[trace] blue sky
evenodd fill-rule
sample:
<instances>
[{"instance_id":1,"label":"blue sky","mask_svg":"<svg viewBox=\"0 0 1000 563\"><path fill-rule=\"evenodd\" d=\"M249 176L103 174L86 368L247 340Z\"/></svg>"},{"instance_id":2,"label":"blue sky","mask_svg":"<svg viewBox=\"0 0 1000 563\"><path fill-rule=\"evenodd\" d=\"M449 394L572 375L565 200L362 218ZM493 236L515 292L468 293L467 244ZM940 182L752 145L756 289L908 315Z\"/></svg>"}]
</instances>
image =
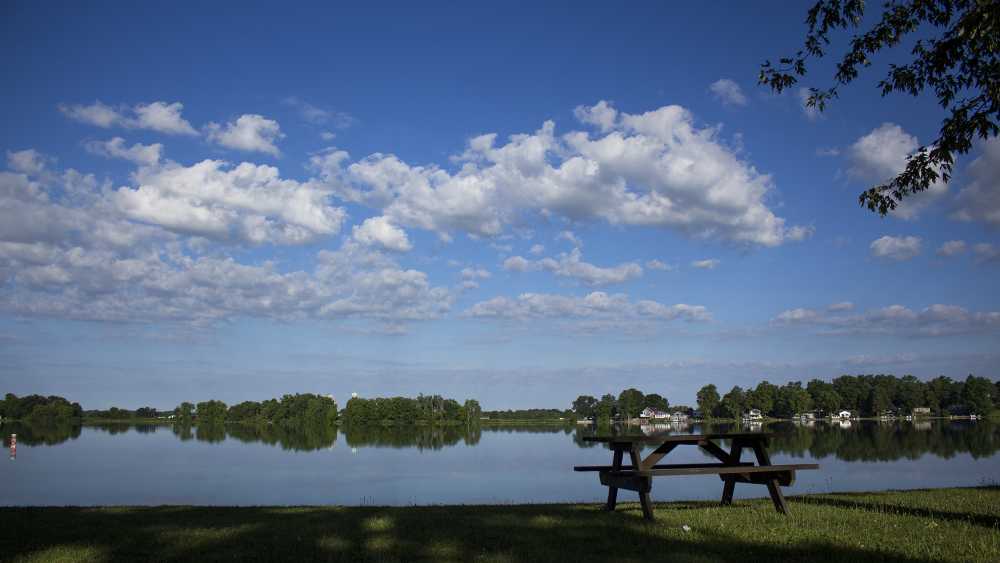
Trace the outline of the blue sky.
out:
<instances>
[{"instance_id":1,"label":"blue sky","mask_svg":"<svg viewBox=\"0 0 1000 563\"><path fill-rule=\"evenodd\" d=\"M997 283L1000 260L1000 141L982 143L958 162L955 176L883 219L856 206L857 193L902 169L907 154L933 139L943 114L931 98L879 97L875 85L886 64L905 60L905 49L885 54L821 116L804 108L798 90L775 96L755 83L760 62L795 52L803 38L805 5L548 2L307 4L77 3L6 2L0 9L0 55L8 87L0 94L0 149L6 157L0 191L0 391L67 395L89 407L152 405L162 408L211 397L233 402L296 392L375 395L430 393L478 398L487 409L567 405L578 393L601 394L635 386L686 404L706 381L725 387L873 372L996 376L1000 323ZM826 61L812 68L806 85L828 86L832 67Z\"/></svg>"}]
</instances>

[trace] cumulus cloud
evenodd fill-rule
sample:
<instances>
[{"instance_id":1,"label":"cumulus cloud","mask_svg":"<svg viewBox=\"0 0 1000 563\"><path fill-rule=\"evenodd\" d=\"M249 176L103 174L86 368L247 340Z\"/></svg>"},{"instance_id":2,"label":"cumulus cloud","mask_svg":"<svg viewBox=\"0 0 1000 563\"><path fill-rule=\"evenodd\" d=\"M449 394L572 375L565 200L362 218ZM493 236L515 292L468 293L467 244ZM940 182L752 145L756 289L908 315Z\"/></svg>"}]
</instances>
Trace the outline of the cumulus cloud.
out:
<instances>
[{"instance_id":1,"label":"cumulus cloud","mask_svg":"<svg viewBox=\"0 0 1000 563\"><path fill-rule=\"evenodd\" d=\"M864 334L937 336L983 332L994 332L1000 329L1000 312L973 312L957 305L933 304L921 310L916 311L901 305L893 305L857 314L845 314L846 311L832 311L826 314L810 309L794 309L781 312L771 322L776 325L813 325L826 334Z\"/></svg>"},{"instance_id":2,"label":"cumulus cloud","mask_svg":"<svg viewBox=\"0 0 1000 563\"><path fill-rule=\"evenodd\" d=\"M583 261L581 252L579 248L575 248L569 253L562 253L556 258L545 258L536 261L532 261L519 256L514 256L506 259L503 264L504 270L520 272L543 270L548 271L558 276L571 278L591 286L599 286L625 282L642 275L643 271L641 266L634 262L626 262L610 268L600 267L590 263Z\"/></svg>"},{"instance_id":3,"label":"cumulus cloud","mask_svg":"<svg viewBox=\"0 0 1000 563\"><path fill-rule=\"evenodd\" d=\"M951 240L942 244L936 251L937 255L945 257L950 257L963 254L967 251L967 245L965 241L961 240Z\"/></svg>"},{"instance_id":4,"label":"cumulus cloud","mask_svg":"<svg viewBox=\"0 0 1000 563\"><path fill-rule=\"evenodd\" d=\"M747 99L739 85L731 79L723 78L711 84L709 88L715 98L724 105L735 106L743 106L747 105Z\"/></svg>"},{"instance_id":5,"label":"cumulus cloud","mask_svg":"<svg viewBox=\"0 0 1000 563\"><path fill-rule=\"evenodd\" d=\"M721 262L720 260L716 259L704 259L691 262L691 266L698 269L702 269L711 270L716 268Z\"/></svg>"},{"instance_id":6,"label":"cumulus cloud","mask_svg":"<svg viewBox=\"0 0 1000 563\"><path fill-rule=\"evenodd\" d=\"M698 128L690 112L679 106L667 106L642 114L621 113L605 102L575 112L581 120L599 129L599 134L575 130L557 138L553 122L547 122L535 133L512 135L505 144L499 144L494 133L471 138L466 149L457 159L459 170L449 171L435 165L413 166L393 155L377 153L353 163L345 151L332 151L312 157L312 168L345 200L376 208L399 225L433 231L447 239L454 230L492 238L527 213L579 221L601 221L616 225L647 226L674 230L695 238L716 239L748 245L775 246L802 236L801 231L788 226L764 203L773 189L771 178L743 161L717 138L717 128Z\"/></svg>"},{"instance_id":7,"label":"cumulus cloud","mask_svg":"<svg viewBox=\"0 0 1000 563\"><path fill-rule=\"evenodd\" d=\"M353 238L363 244L380 246L385 249L397 252L407 252L413 249L405 231L400 228L391 224L387 217L376 217L367 219L361 225L353 227Z\"/></svg>"},{"instance_id":8,"label":"cumulus cloud","mask_svg":"<svg viewBox=\"0 0 1000 563\"><path fill-rule=\"evenodd\" d=\"M860 138L848 148L847 154L850 164L847 174L856 179L871 183L881 183L889 180L905 170L908 157L916 152L920 146L917 138L907 133L898 125L891 123L885 123ZM933 184L925 191L912 195L898 205L891 213L895 216L907 220L916 218L920 212L936 199L946 193L948 188L944 182L938 181Z\"/></svg>"},{"instance_id":9,"label":"cumulus cloud","mask_svg":"<svg viewBox=\"0 0 1000 563\"><path fill-rule=\"evenodd\" d=\"M283 272L272 263L241 263L220 253L202 254L203 238L188 238L155 222L136 222L117 205L124 192L98 183L93 177L71 170L39 176L10 171L0 172L0 311L20 316L130 322L176 322L202 326L243 317L283 319L358 319L399 330L405 322L436 318L450 311L455 295L446 288L432 286L424 272L404 268L380 250L349 239L337 249L317 252L309 269ZM199 201L209 213L223 209L246 221L274 207L273 221L288 226L292 220L313 229L328 227L321 209L311 207L301 184L283 184L270 171L254 167L224 171L208 160L200 168L175 165L139 170L145 186L173 186L167 201L184 201L184 187L197 187L207 199ZM296 209L296 198L307 202ZM320 212L309 220L310 210ZM291 218L300 211L306 217Z\"/></svg>"},{"instance_id":10,"label":"cumulus cloud","mask_svg":"<svg viewBox=\"0 0 1000 563\"><path fill-rule=\"evenodd\" d=\"M313 182L302 183L280 178L278 168L244 162L232 168L222 161L205 160L189 167L171 162L161 166L140 168L135 174L137 188L122 187L113 194L113 203L124 215L133 220L156 225L175 232L200 236L212 239L253 243L300 244L338 233L346 214L343 209L329 204L330 191L325 187Z\"/></svg>"},{"instance_id":11,"label":"cumulus cloud","mask_svg":"<svg viewBox=\"0 0 1000 563\"><path fill-rule=\"evenodd\" d=\"M711 315L705 307L683 304L667 305L649 300L631 301L625 294L609 294L602 292L593 292L581 297L552 294L524 293L513 299L501 296L475 304L462 314L468 317L516 320L549 319L587 321L581 328L590 329L620 329L628 322L663 322L677 320L697 322L711 320Z\"/></svg>"},{"instance_id":12,"label":"cumulus cloud","mask_svg":"<svg viewBox=\"0 0 1000 563\"><path fill-rule=\"evenodd\" d=\"M921 238L914 236L896 237L887 235L874 240L870 245L871 254L873 257L900 261L909 260L920 254L922 249L922 242Z\"/></svg>"},{"instance_id":13,"label":"cumulus cloud","mask_svg":"<svg viewBox=\"0 0 1000 563\"><path fill-rule=\"evenodd\" d=\"M126 106L112 107L97 101L90 105L71 104L73 105L62 104L58 107L64 115L77 121L103 128L120 127L132 129L146 129L168 134L197 135L197 131L182 116L183 104L176 102L170 104L160 101L147 104L141 103L131 107Z\"/></svg>"},{"instance_id":14,"label":"cumulus cloud","mask_svg":"<svg viewBox=\"0 0 1000 563\"><path fill-rule=\"evenodd\" d=\"M159 162L163 148L162 144L156 143L149 145L137 143L129 147L125 147L125 140L120 137L115 137L107 141L92 141L85 143L85 147L90 153L109 158L120 158L144 166L152 166Z\"/></svg>"},{"instance_id":15,"label":"cumulus cloud","mask_svg":"<svg viewBox=\"0 0 1000 563\"><path fill-rule=\"evenodd\" d=\"M571 231L567 230L563 230L556 235L555 239L558 241L566 241L576 247L582 247L584 242Z\"/></svg>"},{"instance_id":16,"label":"cumulus cloud","mask_svg":"<svg viewBox=\"0 0 1000 563\"><path fill-rule=\"evenodd\" d=\"M241 116L234 122L230 122L223 126L213 122L208 123L205 128L207 140L229 148L251 152L262 152L276 157L281 155L275 143L284 137L277 121L271 120L257 114L246 114Z\"/></svg>"},{"instance_id":17,"label":"cumulus cloud","mask_svg":"<svg viewBox=\"0 0 1000 563\"><path fill-rule=\"evenodd\" d=\"M646 268L652 270L665 271L669 271L673 269L673 267L666 263L657 259L651 259L646 262Z\"/></svg>"},{"instance_id":18,"label":"cumulus cloud","mask_svg":"<svg viewBox=\"0 0 1000 563\"><path fill-rule=\"evenodd\" d=\"M951 217L964 221L979 221L994 227L1000 227L1000 139L993 137L982 143L982 154L973 161L967 168L967 173L971 181L960 190L956 200L957 208Z\"/></svg>"},{"instance_id":19,"label":"cumulus cloud","mask_svg":"<svg viewBox=\"0 0 1000 563\"><path fill-rule=\"evenodd\" d=\"M543 253L544 253L545 248L543 245L539 244L535 244L530 248L529 253L533 255L539 255Z\"/></svg>"}]
</instances>

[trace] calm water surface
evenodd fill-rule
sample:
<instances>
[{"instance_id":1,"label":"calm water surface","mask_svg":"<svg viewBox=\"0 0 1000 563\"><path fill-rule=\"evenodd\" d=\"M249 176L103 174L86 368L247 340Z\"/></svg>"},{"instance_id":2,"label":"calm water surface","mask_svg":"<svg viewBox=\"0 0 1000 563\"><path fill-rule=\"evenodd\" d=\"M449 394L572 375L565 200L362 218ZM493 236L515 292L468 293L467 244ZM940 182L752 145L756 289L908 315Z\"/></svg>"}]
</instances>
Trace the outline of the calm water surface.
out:
<instances>
[{"instance_id":1,"label":"calm water surface","mask_svg":"<svg viewBox=\"0 0 1000 563\"><path fill-rule=\"evenodd\" d=\"M610 463L611 453L601 445L585 443L582 438L595 432L591 427L375 428L346 429L251 427L235 425L193 428L124 425L39 427L6 424L0 427L8 453L10 433L18 433L16 458L0 462L0 505L307 505L312 504L377 505L510 503L600 501L607 495L594 473L573 473L572 465ZM770 451L774 463L818 462L821 470L801 472L788 493L979 485L1000 482L1000 426L989 422L938 421L917 423L855 422L849 426L820 423L808 427L779 422L764 429L775 434ZM652 493L654 500L719 498L722 484L717 476L657 478ZM679 447L665 461L680 463L713 461L695 447ZM736 496L763 496L764 487L740 484ZM729 426L695 427L676 429L683 433L738 430ZM625 490L621 499L631 501L635 495Z\"/></svg>"}]
</instances>

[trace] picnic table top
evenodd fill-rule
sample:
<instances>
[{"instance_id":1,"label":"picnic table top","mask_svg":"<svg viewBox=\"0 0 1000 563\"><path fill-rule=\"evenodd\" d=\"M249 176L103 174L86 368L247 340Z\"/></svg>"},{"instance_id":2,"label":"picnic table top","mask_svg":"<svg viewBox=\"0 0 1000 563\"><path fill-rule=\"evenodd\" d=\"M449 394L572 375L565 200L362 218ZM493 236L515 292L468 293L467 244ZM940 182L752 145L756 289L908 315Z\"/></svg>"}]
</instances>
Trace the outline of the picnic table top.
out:
<instances>
[{"instance_id":1,"label":"picnic table top","mask_svg":"<svg viewBox=\"0 0 1000 563\"><path fill-rule=\"evenodd\" d=\"M589 442L612 443L654 443L658 444L669 443L690 443L695 444L706 440L723 439L765 440L771 437L772 433L754 432L718 433L674 435L646 435L624 436L594 436L584 437L582 441Z\"/></svg>"}]
</instances>

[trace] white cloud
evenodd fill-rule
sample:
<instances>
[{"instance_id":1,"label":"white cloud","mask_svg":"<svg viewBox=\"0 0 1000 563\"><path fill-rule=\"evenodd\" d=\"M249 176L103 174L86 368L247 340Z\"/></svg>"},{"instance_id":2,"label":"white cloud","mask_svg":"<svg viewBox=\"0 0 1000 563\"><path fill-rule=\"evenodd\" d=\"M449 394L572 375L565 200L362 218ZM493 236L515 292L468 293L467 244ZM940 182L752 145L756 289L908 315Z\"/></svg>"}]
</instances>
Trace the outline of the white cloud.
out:
<instances>
[{"instance_id":1,"label":"white cloud","mask_svg":"<svg viewBox=\"0 0 1000 563\"><path fill-rule=\"evenodd\" d=\"M320 133L320 137L325 141L331 141L335 139L336 138L336 134L332 132L328 131L323 131Z\"/></svg>"},{"instance_id":2,"label":"white cloud","mask_svg":"<svg viewBox=\"0 0 1000 563\"><path fill-rule=\"evenodd\" d=\"M157 164L160 160L163 146L158 143L147 145L137 143L130 147L125 147L125 140L120 137L115 137L107 141L90 141L85 144L85 148L91 153L110 158L121 158L142 166L151 166Z\"/></svg>"},{"instance_id":3,"label":"white cloud","mask_svg":"<svg viewBox=\"0 0 1000 563\"><path fill-rule=\"evenodd\" d=\"M353 227L353 236L355 240L368 245L377 245L385 249L397 252L409 252L413 247L405 232L400 228L391 224L386 217L374 217L365 220L362 225Z\"/></svg>"},{"instance_id":4,"label":"white cloud","mask_svg":"<svg viewBox=\"0 0 1000 563\"><path fill-rule=\"evenodd\" d=\"M993 137L982 143L982 153L967 167L967 173L970 178L970 182L960 190L956 200L957 208L952 217L964 221L980 221L994 227L1000 227L1000 139Z\"/></svg>"},{"instance_id":5,"label":"white cloud","mask_svg":"<svg viewBox=\"0 0 1000 563\"><path fill-rule=\"evenodd\" d=\"M0 172L0 312L21 316L131 322L176 322L201 326L243 317L291 320L302 318L355 320L378 324L397 332L405 322L439 317L449 311L455 296L449 289L431 286L424 272L403 268L386 254L350 239L337 249L317 252L309 270L282 272L272 263L243 263L223 256L206 238L187 238L163 227L134 222L116 206L126 188L116 191L88 176L69 170L47 175L45 179L14 172ZM248 164L226 171L210 160L188 168L171 163L163 168L143 168L137 174L142 185L171 191L163 195L169 201L183 200L187 188L207 197L190 205L203 205L211 212L233 213L240 224L273 207L278 226L297 212L316 213L311 229L327 228L321 207L313 207L311 187L276 179L277 170Z\"/></svg>"},{"instance_id":6,"label":"white cloud","mask_svg":"<svg viewBox=\"0 0 1000 563\"><path fill-rule=\"evenodd\" d=\"M737 106L743 106L747 105L747 99L740 87L737 83L730 79L722 78L711 84L709 90L713 93L714 97L724 105Z\"/></svg>"},{"instance_id":7,"label":"white cloud","mask_svg":"<svg viewBox=\"0 0 1000 563\"><path fill-rule=\"evenodd\" d=\"M826 157L832 157L839 156L841 153L840 149L836 147L832 147L826 148L820 147L815 150L817 156Z\"/></svg>"},{"instance_id":8,"label":"white cloud","mask_svg":"<svg viewBox=\"0 0 1000 563\"><path fill-rule=\"evenodd\" d=\"M520 256L513 256L504 261L503 266L505 270L519 272L543 270L548 271L558 276L575 279L587 285L594 286L623 283L642 275L643 271L641 266L634 262L626 262L610 268L601 267L583 261L580 249L575 247L570 253L561 253L557 259L546 258L536 261L528 260Z\"/></svg>"},{"instance_id":9,"label":"white cloud","mask_svg":"<svg viewBox=\"0 0 1000 563\"><path fill-rule=\"evenodd\" d=\"M234 122L230 122L224 126L211 122L206 125L205 129L208 140L229 148L246 151L267 153L273 156L280 156L280 152L275 143L286 136L281 132L278 122L256 114L246 114L241 116Z\"/></svg>"},{"instance_id":10,"label":"white cloud","mask_svg":"<svg viewBox=\"0 0 1000 563\"><path fill-rule=\"evenodd\" d=\"M141 103L131 107L123 106L114 108L97 101L92 105L62 104L58 107L64 115L77 121L103 128L118 127L133 129L146 129L168 134L197 135L197 131L182 116L183 104L177 102L169 104L159 101L146 104Z\"/></svg>"},{"instance_id":11,"label":"white cloud","mask_svg":"<svg viewBox=\"0 0 1000 563\"><path fill-rule=\"evenodd\" d=\"M573 231L565 230L560 232L559 232L555 238L558 241L566 241L576 247L583 247L583 241L572 232Z\"/></svg>"},{"instance_id":12,"label":"white cloud","mask_svg":"<svg viewBox=\"0 0 1000 563\"><path fill-rule=\"evenodd\" d=\"M309 123L316 125L323 125L328 124L341 129L349 127L356 122L354 117L345 112L340 112L330 109L317 106L295 97L288 97L281 102L296 109L302 119ZM322 135L325 140L333 139L333 133L325 132ZM329 139L325 135L330 134Z\"/></svg>"},{"instance_id":13,"label":"white cloud","mask_svg":"<svg viewBox=\"0 0 1000 563\"><path fill-rule=\"evenodd\" d=\"M8 167L13 171L28 175L39 175L44 171L47 165L52 160L33 149L24 150L6 153Z\"/></svg>"},{"instance_id":14,"label":"white cloud","mask_svg":"<svg viewBox=\"0 0 1000 563\"><path fill-rule=\"evenodd\" d=\"M530 248L529 253L533 255L539 255L543 253L545 249L544 245L539 244L535 244Z\"/></svg>"},{"instance_id":15,"label":"white cloud","mask_svg":"<svg viewBox=\"0 0 1000 563\"><path fill-rule=\"evenodd\" d=\"M831 304L827 307L827 311L835 312L839 312L850 311L854 309L854 303L849 301L840 302Z\"/></svg>"},{"instance_id":16,"label":"white cloud","mask_svg":"<svg viewBox=\"0 0 1000 563\"><path fill-rule=\"evenodd\" d=\"M590 107L582 106L577 106L574 110L574 116L582 123L596 126L603 134L615 128L619 112L606 101L602 100Z\"/></svg>"},{"instance_id":17,"label":"white cloud","mask_svg":"<svg viewBox=\"0 0 1000 563\"><path fill-rule=\"evenodd\" d=\"M646 268L652 270L665 271L669 271L674 270L672 266L664 262L657 259L651 259L646 262Z\"/></svg>"},{"instance_id":18,"label":"white cloud","mask_svg":"<svg viewBox=\"0 0 1000 563\"><path fill-rule=\"evenodd\" d=\"M973 251L978 261L982 262L995 261L1000 260L1000 249L989 243L979 243L973 246Z\"/></svg>"},{"instance_id":19,"label":"white cloud","mask_svg":"<svg viewBox=\"0 0 1000 563\"><path fill-rule=\"evenodd\" d=\"M963 254L967 251L967 245L965 241L961 240L950 240L941 245L936 252L938 256L950 257Z\"/></svg>"},{"instance_id":20,"label":"white cloud","mask_svg":"<svg viewBox=\"0 0 1000 563\"><path fill-rule=\"evenodd\" d=\"M605 328L621 328L621 323L629 321L646 321L659 322L676 320L697 321L711 321L711 315L705 307L683 304L665 305L655 301L643 300L632 303L625 294L609 294L602 292L593 292L581 297L552 294L524 293L514 299L502 296L477 303L464 312L464 316L481 318L507 319L524 321L534 319L567 319L604 321Z\"/></svg>"},{"instance_id":21,"label":"white cloud","mask_svg":"<svg viewBox=\"0 0 1000 563\"><path fill-rule=\"evenodd\" d=\"M698 269L704 269L711 270L716 268L722 262L717 259L704 259L691 262L691 266Z\"/></svg>"},{"instance_id":22,"label":"white cloud","mask_svg":"<svg viewBox=\"0 0 1000 563\"><path fill-rule=\"evenodd\" d=\"M871 255L875 257L900 261L908 260L920 254L922 247L922 240L915 236L895 237L886 235L875 240L870 245Z\"/></svg>"},{"instance_id":23,"label":"white cloud","mask_svg":"<svg viewBox=\"0 0 1000 563\"><path fill-rule=\"evenodd\" d=\"M232 168L222 161L205 160L188 167L171 162L163 166L140 168L135 174L137 188L123 187L114 192L113 202L122 213L131 219L157 225L177 233L197 235L217 240L231 240L253 243L299 244L313 241L320 237L337 234L346 215L344 209L329 205L330 194L327 188L313 182L302 183L280 178L278 168L245 162Z\"/></svg>"},{"instance_id":24,"label":"white cloud","mask_svg":"<svg viewBox=\"0 0 1000 563\"><path fill-rule=\"evenodd\" d=\"M556 138L553 123L547 122L533 134L512 135L506 145L496 146L496 135L484 135L471 139L465 152L457 158L461 168L451 173L435 165L412 166L391 155L377 153L352 164L344 151L331 151L312 158L312 167L346 200L376 208L399 225L434 231L446 238L455 230L479 236L499 236L510 224L531 213L580 221L602 221L617 225L648 226L675 230L696 238L717 239L749 245L774 246L801 235L801 230L792 230L764 204L773 182L718 141L716 128L697 128L690 113L680 106L668 106L643 114L621 114L605 102L576 113L604 131L598 137L578 130Z\"/></svg>"},{"instance_id":25,"label":"white cloud","mask_svg":"<svg viewBox=\"0 0 1000 563\"><path fill-rule=\"evenodd\" d=\"M822 314L812 309L794 309L782 312L771 321L776 325L811 325L819 327L827 334L865 334L938 336L982 332L992 332L1000 329L1000 312L973 312L956 305L933 304L917 312L899 304L871 310L861 314L844 314L848 309L834 311L830 314Z\"/></svg>"},{"instance_id":26,"label":"white cloud","mask_svg":"<svg viewBox=\"0 0 1000 563\"><path fill-rule=\"evenodd\" d=\"M850 162L848 173L853 178L871 183L879 183L886 182L905 170L908 156L916 152L920 145L917 138L907 133L898 125L891 123L885 123L860 138L848 148L847 155ZM891 213L895 216L905 220L915 219L922 210L947 191L948 185L938 180L925 191L910 196L899 204Z\"/></svg>"}]
</instances>

